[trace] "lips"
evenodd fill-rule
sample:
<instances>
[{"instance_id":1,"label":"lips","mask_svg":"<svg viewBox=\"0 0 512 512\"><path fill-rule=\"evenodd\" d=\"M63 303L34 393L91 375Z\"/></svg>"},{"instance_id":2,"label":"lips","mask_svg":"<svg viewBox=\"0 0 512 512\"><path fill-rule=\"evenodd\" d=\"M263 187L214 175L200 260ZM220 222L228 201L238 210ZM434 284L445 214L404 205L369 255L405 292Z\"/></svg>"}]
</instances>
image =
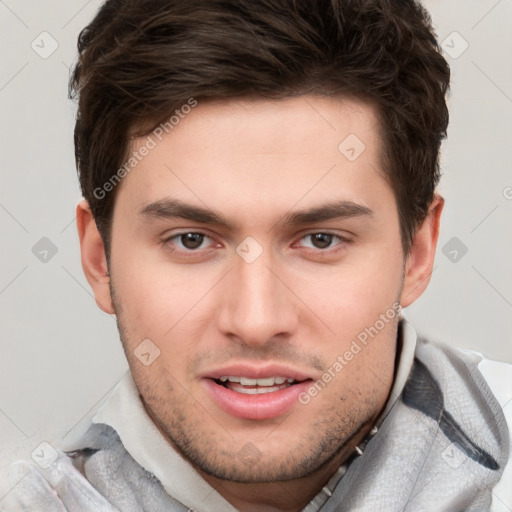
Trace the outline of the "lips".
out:
<instances>
[{"instance_id":1,"label":"lips","mask_svg":"<svg viewBox=\"0 0 512 512\"><path fill-rule=\"evenodd\" d=\"M298 395L310 385L312 380L305 372L281 366L273 365L258 367L247 365L236 365L215 370L204 376L202 380L207 392L216 404L225 412L234 417L255 420L271 419L282 415L290 411L298 403Z\"/></svg>"},{"instance_id":2,"label":"lips","mask_svg":"<svg viewBox=\"0 0 512 512\"><path fill-rule=\"evenodd\" d=\"M277 364L273 364L257 365L240 363L214 369L202 375L203 377L220 380L223 377L237 377L249 379L263 379L281 377L287 379L292 379L299 382L312 378L312 374L295 368Z\"/></svg>"}]
</instances>

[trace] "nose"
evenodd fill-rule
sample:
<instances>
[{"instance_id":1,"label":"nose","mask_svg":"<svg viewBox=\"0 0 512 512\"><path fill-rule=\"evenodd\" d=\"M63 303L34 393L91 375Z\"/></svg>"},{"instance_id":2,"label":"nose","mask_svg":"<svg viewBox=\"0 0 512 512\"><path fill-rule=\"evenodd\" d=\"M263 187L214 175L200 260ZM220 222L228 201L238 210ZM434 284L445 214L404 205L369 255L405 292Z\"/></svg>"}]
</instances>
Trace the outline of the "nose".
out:
<instances>
[{"instance_id":1,"label":"nose","mask_svg":"<svg viewBox=\"0 0 512 512\"><path fill-rule=\"evenodd\" d=\"M240 342L249 345L263 345L276 337L287 338L294 332L297 326L299 313L297 304L293 294L287 286L285 277L281 276L277 266L273 265L270 257L266 257L265 252L252 263L248 263L241 258L236 257L235 266L226 279L220 292L220 301L221 305L218 317L218 328L226 336L236 339Z\"/></svg>"}]
</instances>

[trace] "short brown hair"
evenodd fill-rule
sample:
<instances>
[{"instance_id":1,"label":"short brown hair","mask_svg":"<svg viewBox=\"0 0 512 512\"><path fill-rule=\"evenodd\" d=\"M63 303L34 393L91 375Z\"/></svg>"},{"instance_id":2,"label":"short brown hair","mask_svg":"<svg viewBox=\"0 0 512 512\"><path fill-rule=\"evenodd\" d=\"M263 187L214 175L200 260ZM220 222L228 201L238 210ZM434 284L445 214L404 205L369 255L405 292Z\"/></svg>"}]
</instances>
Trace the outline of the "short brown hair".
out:
<instances>
[{"instance_id":1,"label":"short brown hair","mask_svg":"<svg viewBox=\"0 0 512 512\"><path fill-rule=\"evenodd\" d=\"M416 228L425 218L439 179L439 148L447 130L448 114L445 98L449 85L450 71L437 43L428 14L418 2L406 0L107 0L89 25L81 31L78 41L79 58L70 81L70 97L79 97L75 134L75 154L82 192L89 203L108 252L115 191L99 199L94 191L108 181L127 159L133 138L146 135L192 98L198 101L209 99L252 98L280 99L305 94L353 96L369 100L377 106L384 145L384 168L397 200L404 253L408 253Z\"/></svg>"}]
</instances>

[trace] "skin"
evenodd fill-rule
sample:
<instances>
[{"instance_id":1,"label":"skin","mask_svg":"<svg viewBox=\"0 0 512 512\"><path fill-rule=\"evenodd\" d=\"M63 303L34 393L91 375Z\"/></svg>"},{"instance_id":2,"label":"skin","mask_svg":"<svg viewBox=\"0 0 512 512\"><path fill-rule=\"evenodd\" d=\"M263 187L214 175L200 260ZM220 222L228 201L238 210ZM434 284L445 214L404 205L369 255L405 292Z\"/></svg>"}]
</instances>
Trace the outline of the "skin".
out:
<instances>
[{"instance_id":1,"label":"skin","mask_svg":"<svg viewBox=\"0 0 512 512\"><path fill-rule=\"evenodd\" d=\"M368 433L386 403L393 381L396 350L397 321L390 322L306 405L297 402L290 411L276 418L257 420L236 418L221 409L205 390L201 376L228 363L273 361L298 369L316 380L349 348L352 341L398 301L403 308L413 303L427 287L432 269L443 199L436 195L424 223L417 230L410 253L404 258L395 196L381 168L381 140L374 106L358 100L309 96L278 101L244 100L199 103L120 183L114 207L109 276L103 243L86 201L76 208L83 267L100 309L116 315L128 363L149 415L169 442L184 455L213 487L241 511L269 510L296 511L305 506ZM178 218L163 218L139 213L150 203L171 198L216 212L234 225L230 227ZM281 223L286 214L345 200L368 208L372 213L291 225ZM337 148L348 134L356 134L367 148L354 162L349 161ZM160 356L149 366L142 365L133 352L148 337L160 350ZM249 235L257 241L263 252L249 264L235 250ZM169 238L186 232L207 234L196 250L181 237ZM330 233L337 235L319 246L313 233ZM145 140L136 140L132 149L138 149ZM251 463L243 456L252 453Z\"/></svg>"}]
</instances>

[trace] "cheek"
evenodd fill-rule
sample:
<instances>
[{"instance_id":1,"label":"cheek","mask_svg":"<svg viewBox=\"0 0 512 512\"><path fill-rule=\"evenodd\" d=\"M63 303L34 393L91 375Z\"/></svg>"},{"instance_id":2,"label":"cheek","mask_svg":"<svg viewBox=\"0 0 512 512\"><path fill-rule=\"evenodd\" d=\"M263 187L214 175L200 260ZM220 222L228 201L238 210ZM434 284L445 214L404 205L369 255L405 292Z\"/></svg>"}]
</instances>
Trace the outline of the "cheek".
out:
<instances>
[{"instance_id":1,"label":"cheek","mask_svg":"<svg viewBox=\"0 0 512 512\"><path fill-rule=\"evenodd\" d=\"M326 366L324 375L329 374L334 375L333 382L328 393L324 395L324 401L329 403L333 400L340 399L344 402L344 409L355 407L357 403L365 410L379 410L384 404L392 384L395 362L397 325L399 314L395 309L389 308L387 322L378 318L381 313L373 315L366 310L356 315L344 314L343 319L337 325L336 335L332 341L325 344L323 349ZM380 312L380 307L375 309Z\"/></svg>"},{"instance_id":2,"label":"cheek","mask_svg":"<svg viewBox=\"0 0 512 512\"><path fill-rule=\"evenodd\" d=\"M160 251L143 249L140 244L130 244L126 247L119 241L118 244L112 246L111 273L112 279L115 285L116 296L122 303L125 318L140 326L147 327L151 325L155 328L162 323L170 323L182 303L186 301L188 294L192 292L193 282L186 286L182 274L172 270L167 262L156 260L155 255L159 255Z\"/></svg>"},{"instance_id":3,"label":"cheek","mask_svg":"<svg viewBox=\"0 0 512 512\"><path fill-rule=\"evenodd\" d=\"M387 246L386 250L368 252L364 257L360 257L324 275L308 281L303 293L309 287L309 304L315 305L315 312L330 329L321 330L326 334L319 344L323 353L322 357L328 368L334 369L336 384L332 387L342 394L348 393L356 400L361 398L369 391L380 404L391 383L394 369L397 325L399 317L399 299L402 280L402 260L401 251ZM318 330L311 329L311 335L318 335ZM333 368L336 362L340 364Z\"/></svg>"},{"instance_id":4,"label":"cheek","mask_svg":"<svg viewBox=\"0 0 512 512\"><path fill-rule=\"evenodd\" d=\"M189 359L192 353L191 344L197 344L204 329L204 317L208 314L211 319L213 309L211 303L213 295L211 291L218 279L214 270L200 271L192 265L184 266L178 270L167 262L153 261L150 254L143 258L139 258L133 252L129 258L115 258L113 253L111 275L115 293L116 310L118 310L118 319L123 329L123 342L126 352L133 352L143 340L149 339L159 348L160 354L156 366L165 365L171 360L173 367L185 368L184 360ZM176 366L178 360L183 363Z\"/></svg>"},{"instance_id":5,"label":"cheek","mask_svg":"<svg viewBox=\"0 0 512 512\"><path fill-rule=\"evenodd\" d=\"M338 338L346 339L355 337L360 331L375 324L384 313L388 319L393 319L397 313L397 303L402 285L402 271L401 254L393 258L378 258L370 253L367 258L361 258L357 263L342 265L334 272L316 276L305 284L304 291L297 290L298 295L302 294L308 297L308 304L314 305L315 311L336 334Z\"/></svg>"}]
</instances>

